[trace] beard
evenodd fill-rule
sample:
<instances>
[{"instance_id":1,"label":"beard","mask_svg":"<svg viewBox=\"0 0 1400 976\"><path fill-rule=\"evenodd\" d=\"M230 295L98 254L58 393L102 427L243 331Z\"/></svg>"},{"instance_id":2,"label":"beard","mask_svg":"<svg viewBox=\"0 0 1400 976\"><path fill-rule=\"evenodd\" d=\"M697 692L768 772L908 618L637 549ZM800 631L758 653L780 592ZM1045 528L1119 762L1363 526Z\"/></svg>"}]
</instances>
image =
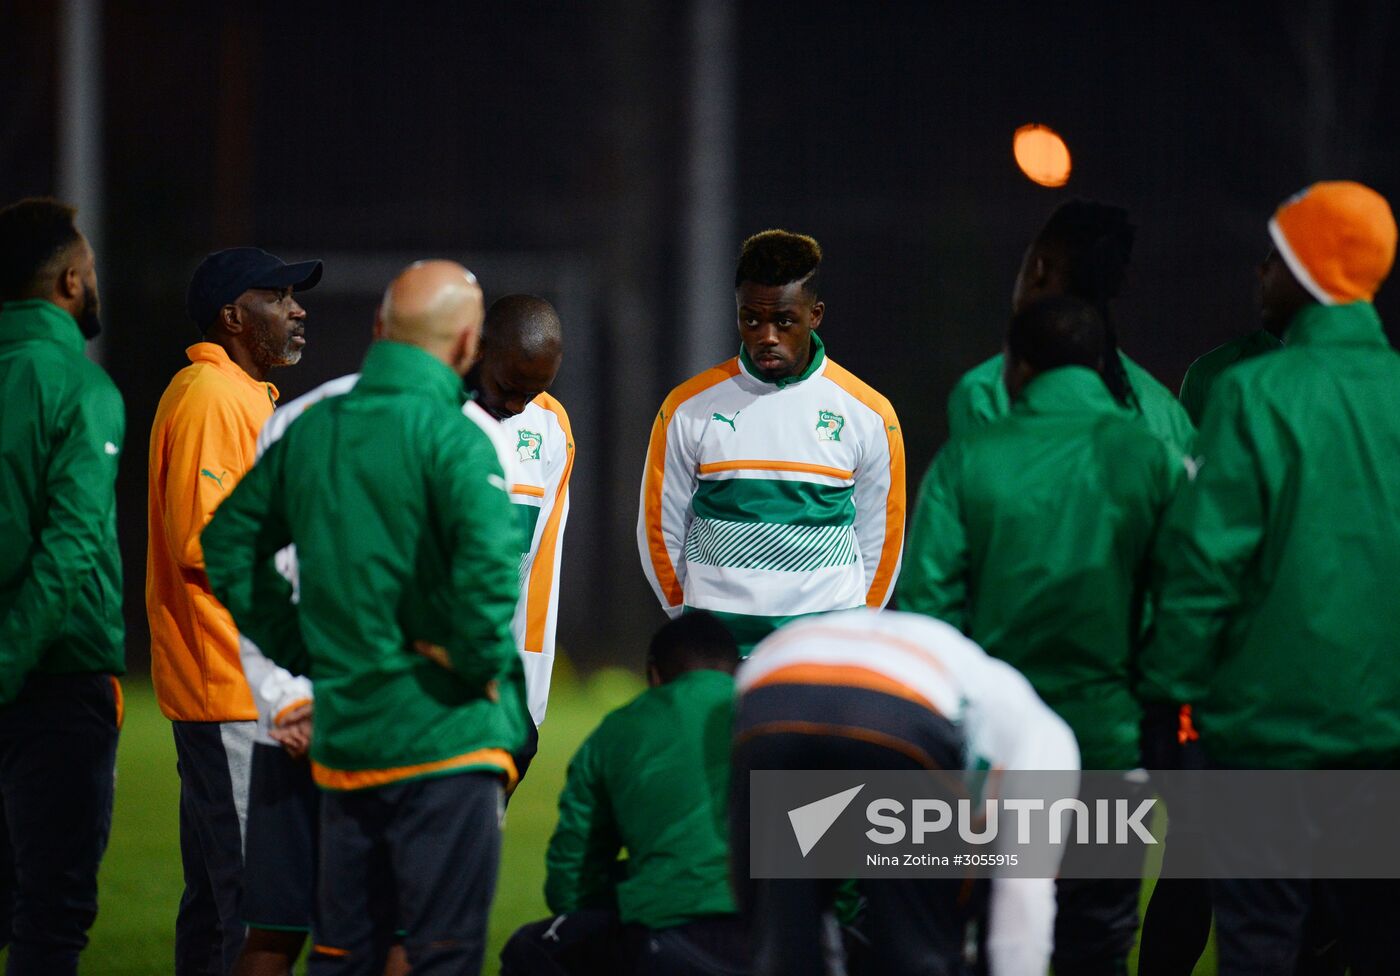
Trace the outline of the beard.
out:
<instances>
[{"instance_id":1,"label":"beard","mask_svg":"<svg viewBox=\"0 0 1400 976\"><path fill-rule=\"evenodd\" d=\"M293 340L296 333L290 331L280 334L273 324L263 321L254 326L252 336L258 361L265 367L289 366L298 363L302 355L302 348L295 345Z\"/></svg>"},{"instance_id":2,"label":"beard","mask_svg":"<svg viewBox=\"0 0 1400 976\"><path fill-rule=\"evenodd\" d=\"M83 302L75 318L81 332L86 339L94 339L102 330L100 318L100 301L95 288L91 288L84 282L83 289Z\"/></svg>"}]
</instances>

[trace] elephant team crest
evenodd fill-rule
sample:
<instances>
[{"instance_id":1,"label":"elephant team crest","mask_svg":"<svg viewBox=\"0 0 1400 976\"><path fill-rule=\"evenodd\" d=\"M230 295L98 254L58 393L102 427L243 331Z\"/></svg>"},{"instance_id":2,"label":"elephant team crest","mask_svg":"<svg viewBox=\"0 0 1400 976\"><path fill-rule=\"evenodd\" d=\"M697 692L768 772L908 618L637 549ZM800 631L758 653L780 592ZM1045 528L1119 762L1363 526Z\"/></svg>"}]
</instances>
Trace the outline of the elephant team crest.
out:
<instances>
[{"instance_id":1,"label":"elephant team crest","mask_svg":"<svg viewBox=\"0 0 1400 976\"><path fill-rule=\"evenodd\" d=\"M543 439L541 434L525 429L519 429L516 447L518 461L539 460Z\"/></svg>"},{"instance_id":2,"label":"elephant team crest","mask_svg":"<svg viewBox=\"0 0 1400 976\"><path fill-rule=\"evenodd\" d=\"M816 427L816 433L818 441L829 441L838 442L846 421L843 415L827 410L819 410L819 415Z\"/></svg>"}]
</instances>

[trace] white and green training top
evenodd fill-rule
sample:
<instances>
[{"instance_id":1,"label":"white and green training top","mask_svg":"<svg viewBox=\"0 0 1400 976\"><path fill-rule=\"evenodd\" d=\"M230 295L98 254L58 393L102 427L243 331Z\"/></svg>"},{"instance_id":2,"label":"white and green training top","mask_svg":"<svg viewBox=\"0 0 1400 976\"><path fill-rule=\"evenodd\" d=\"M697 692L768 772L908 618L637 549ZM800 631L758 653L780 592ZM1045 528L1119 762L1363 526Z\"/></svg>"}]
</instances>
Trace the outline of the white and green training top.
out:
<instances>
[{"instance_id":1,"label":"white and green training top","mask_svg":"<svg viewBox=\"0 0 1400 976\"><path fill-rule=\"evenodd\" d=\"M511 626L524 664L529 710L537 727L544 721L554 660L563 538L569 509L568 486L575 456L574 441L569 419L561 403L545 392L530 402L520 414L499 422L515 467L508 493L515 510L521 515L527 547L521 558L521 594Z\"/></svg>"},{"instance_id":2,"label":"white and green training top","mask_svg":"<svg viewBox=\"0 0 1400 976\"><path fill-rule=\"evenodd\" d=\"M892 593L901 561L905 515L905 459L899 422L887 399L828 357L818 336L812 335L812 362L801 375L777 381L763 380L744 352L678 386L667 398L654 422L641 490L638 543L644 570L663 607L674 616L688 608L715 611L733 630L743 650L793 617L861 606L883 607Z\"/></svg>"}]
</instances>

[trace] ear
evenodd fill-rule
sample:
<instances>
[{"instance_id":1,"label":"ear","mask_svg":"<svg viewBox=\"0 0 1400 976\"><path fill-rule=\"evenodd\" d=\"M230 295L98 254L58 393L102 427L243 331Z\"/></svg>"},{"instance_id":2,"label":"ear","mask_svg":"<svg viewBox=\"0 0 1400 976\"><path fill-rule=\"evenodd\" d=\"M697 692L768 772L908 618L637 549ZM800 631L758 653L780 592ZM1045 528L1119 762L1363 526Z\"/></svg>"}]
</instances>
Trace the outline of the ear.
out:
<instances>
[{"instance_id":1,"label":"ear","mask_svg":"<svg viewBox=\"0 0 1400 976\"><path fill-rule=\"evenodd\" d=\"M216 322L223 330L232 335L238 335L245 331L245 324L242 319L242 311L236 304L230 303L222 307L217 314Z\"/></svg>"},{"instance_id":2,"label":"ear","mask_svg":"<svg viewBox=\"0 0 1400 976\"><path fill-rule=\"evenodd\" d=\"M823 301L816 301L811 308L811 318L812 322L811 327L814 331L819 328L824 315L825 306Z\"/></svg>"},{"instance_id":3,"label":"ear","mask_svg":"<svg viewBox=\"0 0 1400 976\"><path fill-rule=\"evenodd\" d=\"M54 286L59 297L67 302L75 301L82 295L83 283L82 275L78 266L70 264L64 267L59 273Z\"/></svg>"},{"instance_id":4,"label":"ear","mask_svg":"<svg viewBox=\"0 0 1400 976\"><path fill-rule=\"evenodd\" d=\"M1033 256L1029 266L1030 276L1030 283L1041 290L1049 280L1051 276L1050 267L1043 252L1038 251Z\"/></svg>"},{"instance_id":5,"label":"ear","mask_svg":"<svg viewBox=\"0 0 1400 976\"><path fill-rule=\"evenodd\" d=\"M663 684L660 674L655 665L649 663L647 669L647 678L648 686L653 688L658 687Z\"/></svg>"}]
</instances>

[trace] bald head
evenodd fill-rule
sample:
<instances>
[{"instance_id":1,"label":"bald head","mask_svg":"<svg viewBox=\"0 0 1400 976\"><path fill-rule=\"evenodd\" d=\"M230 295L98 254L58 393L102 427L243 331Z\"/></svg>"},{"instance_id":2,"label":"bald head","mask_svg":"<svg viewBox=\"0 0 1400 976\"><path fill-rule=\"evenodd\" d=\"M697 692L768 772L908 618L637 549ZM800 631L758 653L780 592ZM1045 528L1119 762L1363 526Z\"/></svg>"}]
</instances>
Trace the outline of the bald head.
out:
<instances>
[{"instance_id":1,"label":"bald head","mask_svg":"<svg viewBox=\"0 0 1400 976\"><path fill-rule=\"evenodd\" d=\"M396 277L386 291L379 310L379 326L384 338L422 348L461 374L467 370L475 356L483 317L483 299L480 287L472 273L458 263L444 260L429 260L413 263Z\"/></svg>"},{"instance_id":2,"label":"bald head","mask_svg":"<svg viewBox=\"0 0 1400 976\"><path fill-rule=\"evenodd\" d=\"M552 385L562 362L562 327L558 314L549 302L530 295L509 295L495 301L487 313L483 331L480 365L475 384L481 405L499 419L517 415L534 399Z\"/></svg>"}]
</instances>

